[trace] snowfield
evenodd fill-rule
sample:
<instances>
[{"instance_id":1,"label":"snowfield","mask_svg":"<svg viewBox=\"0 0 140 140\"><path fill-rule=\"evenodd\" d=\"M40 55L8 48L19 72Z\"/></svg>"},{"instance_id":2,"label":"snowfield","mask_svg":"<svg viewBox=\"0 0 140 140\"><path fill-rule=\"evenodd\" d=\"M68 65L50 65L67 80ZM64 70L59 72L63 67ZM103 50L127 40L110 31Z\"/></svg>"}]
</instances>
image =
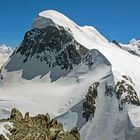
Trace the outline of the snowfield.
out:
<instances>
[{"instance_id":1,"label":"snowfield","mask_svg":"<svg viewBox=\"0 0 140 140\"><path fill-rule=\"evenodd\" d=\"M71 128L76 126L80 128L81 140L140 140L140 132L138 127L140 127L140 107L136 106L128 106L124 111L120 112L118 106L118 102L114 94L112 97L104 95L105 91L106 84L112 85L114 87L118 80L122 80L122 75L130 76L135 85L134 86L140 100L140 77L139 73L140 65L140 58L122 49L111 43L93 27L89 26L79 26L75 23L60 13L52 10L51 10L41 12L32 25L32 29L39 28L44 28L49 25L53 25L55 26L59 25L64 27L70 29L76 41L83 46L94 52L98 50L99 53L97 55L98 59L94 59L92 67L90 69L83 63L79 64L66 75L51 83L50 73L46 74L41 80L39 75L32 80L26 80L22 78L22 70L16 70L13 72L9 72L5 69L6 65L10 62L10 58L4 65L2 69L2 74L4 78L0 83L0 118L9 117L10 111L14 106L24 113L29 111L31 115L36 115L39 113L44 113L48 112L52 117L56 117L59 121L63 123L65 130L70 130ZM96 101L96 109L95 114L93 118L87 122L82 117L82 104L86 94L90 85L99 80L100 84L98 88L98 95ZM13 67L16 67L18 60L17 58L13 63ZM56 69L56 74L59 69ZM32 68L32 65L28 66ZM39 69L37 66L35 69Z\"/></svg>"}]
</instances>

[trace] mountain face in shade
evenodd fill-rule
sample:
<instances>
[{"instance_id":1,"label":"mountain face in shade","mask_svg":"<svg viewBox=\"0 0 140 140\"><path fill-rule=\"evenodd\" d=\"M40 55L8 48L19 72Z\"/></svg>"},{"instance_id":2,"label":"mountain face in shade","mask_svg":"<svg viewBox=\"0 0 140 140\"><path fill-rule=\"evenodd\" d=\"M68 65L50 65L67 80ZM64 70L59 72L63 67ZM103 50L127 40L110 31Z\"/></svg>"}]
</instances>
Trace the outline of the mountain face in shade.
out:
<instances>
[{"instance_id":1,"label":"mountain face in shade","mask_svg":"<svg viewBox=\"0 0 140 140\"><path fill-rule=\"evenodd\" d=\"M63 27L59 26L48 26L45 28L41 29L35 28L25 34L25 36L19 48L14 52L13 56L6 66L7 71L13 71L22 69L23 71L23 78L31 80L32 79L39 75L43 76L49 72L50 71L51 78L52 80L56 80L62 76L64 76L70 72L70 70L74 68L74 67L82 62L82 60L88 51L88 49L87 49L78 43L77 42L73 37L71 31ZM32 64L32 68L30 68L30 73L27 72L28 67L31 63ZM37 69L37 68L40 64L40 69ZM15 64L19 64L17 66L13 65ZM19 57L19 55L21 56L23 57ZM43 66L44 69L41 68Z\"/></svg>"},{"instance_id":2,"label":"mountain face in shade","mask_svg":"<svg viewBox=\"0 0 140 140\"><path fill-rule=\"evenodd\" d=\"M77 42L77 41L74 37L72 32L70 28L63 26L58 25L52 21L53 20L46 18L40 17L38 18L37 18L33 24L32 29L26 33L22 42L20 46L15 51L12 57L5 67L5 69L9 72L15 71L18 70L22 70L22 77L25 79L30 80L36 77L37 76L43 77L45 75L50 72L50 77L53 82L63 76L65 76L75 67L81 63L85 63L85 65L92 65L92 60L94 56L91 56L90 53L89 49ZM75 28L79 27L73 24L75 23L70 22L70 20L60 14L58 15L61 16L63 20L67 19ZM30 66L30 71L28 70L29 68ZM51 15L51 12L48 13ZM86 63L84 62L87 61Z\"/></svg>"},{"instance_id":3,"label":"mountain face in shade","mask_svg":"<svg viewBox=\"0 0 140 140\"><path fill-rule=\"evenodd\" d=\"M140 79L139 74L140 62L140 58L125 48L131 48L115 41L111 43L100 33L93 27L89 26L79 26L71 20L57 11L49 10L40 13L33 23L31 29L25 33L24 37L20 45L16 48L7 62L2 66L0 73L0 94L1 98L0 105L0 118L9 117L12 108L18 108L23 113L30 112L31 116L35 116L38 114L42 114L49 113L51 118L54 118L63 124L65 130L69 131L76 126L79 130L81 140L139 140L140 133L139 129L140 125L140 117L136 117L140 115L140 85L139 87ZM128 44L135 48L139 48L139 41L133 40Z\"/></svg>"}]
</instances>

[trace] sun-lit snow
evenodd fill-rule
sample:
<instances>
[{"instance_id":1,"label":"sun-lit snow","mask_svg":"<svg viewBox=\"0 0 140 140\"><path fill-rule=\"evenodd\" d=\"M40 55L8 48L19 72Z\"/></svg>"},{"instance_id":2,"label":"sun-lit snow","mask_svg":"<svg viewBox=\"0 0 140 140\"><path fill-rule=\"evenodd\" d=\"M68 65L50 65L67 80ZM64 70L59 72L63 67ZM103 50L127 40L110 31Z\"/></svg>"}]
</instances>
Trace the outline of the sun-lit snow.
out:
<instances>
[{"instance_id":1,"label":"sun-lit snow","mask_svg":"<svg viewBox=\"0 0 140 140\"><path fill-rule=\"evenodd\" d=\"M81 44L86 47L90 49L95 47L99 45L97 44L103 44L107 42L108 42L94 27L88 26L82 26L84 27L79 26L71 20L65 16L60 13L56 11L50 10L46 10L48 11L44 11L40 13L39 12L39 16L35 21L32 28L45 28L43 27L48 26L48 23L53 25L54 24L62 26L68 28L72 31L74 38ZM90 37L89 35L90 33Z\"/></svg>"},{"instance_id":2,"label":"sun-lit snow","mask_svg":"<svg viewBox=\"0 0 140 140\"><path fill-rule=\"evenodd\" d=\"M121 75L128 75L134 80L138 83L140 83L139 72L138 68L140 67L140 60L137 56L133 56L130 54L126 52L125 52L119 48L115 47L113 47L94 27L86 27L88 26L81 27L76 24L72 21L60 13L52 10L47 10L49 11L44 11L39 14L41 17L45 17L50 19L56 24L66 27L70 28L76 40L81 44L86 47L90 49L94 49L93 48L97 49L111 62L113 71L114 71L114 74L117 73ZM89 33L90 31L90 35L89 37Z\"/></svg>"},{"instance_id":3,"label":"sun-lit snow","mask_svg":"<svg viewBox=\"0 0 140 140\"><path fill-rule=\"evenodd\" d=\"M6 62L13 51L12 48L9 47L4 44L0 45L0 69L2 65Z\"/></svg>"}]
</instances>

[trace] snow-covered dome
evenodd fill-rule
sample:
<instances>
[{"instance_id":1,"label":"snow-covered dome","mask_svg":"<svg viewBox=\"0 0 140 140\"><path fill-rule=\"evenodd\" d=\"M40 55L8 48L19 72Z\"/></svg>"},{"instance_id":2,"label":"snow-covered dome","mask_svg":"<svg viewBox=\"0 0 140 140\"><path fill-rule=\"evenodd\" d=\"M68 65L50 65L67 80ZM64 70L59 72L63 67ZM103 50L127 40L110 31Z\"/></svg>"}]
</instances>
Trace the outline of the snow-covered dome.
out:
<instances>
[{"instance_id":1,"label":"snow-covered dome","mask_svg":"<svg viewBox=\"0 0 140 140\"><path fill-rule=\"evenodd\" d=\"M80 26L75 23L70 19L64 15L56 11L52 10L45 10L47 11L40 12L38 16L32 25L32 29L37 28L44 28L51 25L56 25L62 26L66 28L70 29L74 37L77 41L78 43L82 44L86 47L90 49L94 48L94 46L99 46L96 44L103 45L109 42L108 41L101 33L99 33L94 27L88 26ZM82 39L85 38L86 38L86 41ZM94 43L93 41L94 39Z\"/></svg>"}]
</instances>

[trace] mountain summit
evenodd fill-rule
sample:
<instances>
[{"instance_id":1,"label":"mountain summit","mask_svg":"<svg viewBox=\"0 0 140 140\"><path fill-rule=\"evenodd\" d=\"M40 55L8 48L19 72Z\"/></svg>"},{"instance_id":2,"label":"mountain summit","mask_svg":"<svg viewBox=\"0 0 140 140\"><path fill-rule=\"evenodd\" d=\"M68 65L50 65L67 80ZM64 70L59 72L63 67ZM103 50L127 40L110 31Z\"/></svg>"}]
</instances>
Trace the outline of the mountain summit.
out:
<instances>
[{"instance_id":1,"label":"mountain summit","mask_svg":"<svg viewBox=\"0 0 140 140\"><path fill-rule=\"evenodd\" d=\"M80 134L80 140L133 140L140 136L139 134L140 120L138 116L140 115L140 103L139 99L140 95L140 79L139 75L140 59L139 57L127 51L125 51L115 43L111 43L100 33L93 27L89 26L79 26L71 20L62 14L52 10L48 11L44 11L40 13L33 23L31 29L25 33L24 37L19 47L15 49L15 50L7 62L3 66L1 70L0 89L1 100L0 105L0 118L9 117L11 108L18 108L24 113L29 111L32 116L42 113L49 113L51 117L56 119L63 124L65 130L69 131L74 127L78 127ZM135 44L133 40L131 43Z\"/></svg>"},{"instance_id":2,"label":"mountain summit","mask_svg":"<svg viewBox=\"0 0 140 140\"><path fill-rule=\"evenodd\" d=\"M85 65L85 67L92 67L93 62L96 57L103 57L98 50L89 50L89 48L80 43L77 37L79 38L75 32L76 32L80 35L84 35L87 39L88 37L89 36L83 34L82 31L82 27L80 27L63 15L55 11L45 11L40 13L38 18L34 22L31 30L27 32L26 33L22 42L20 46L15 51L12 57L9 61L5 67L5 69L9 72L15 71L18 70L22 70L22 77L25 79L31 80L37 76L40 76L40 78L44 76L48 73L50 72L50 77L53 82L61 77L66 75L73 69L77 66L80 66L80 64ZM94 38L101 39L103 38L94 28L88 27L84 27L83 30L85 30L85 29L92 34ZM80 37L80 41L81 39L83 37ZM28 70L29 68L30 66L30 71ZM77 36L75 39L75 35ZM94 31L93 33L91 32ZM95 36L94 34L95 31ZM94 54L96 55L91 55ZM36 68L39 67L41 68Z\"/></svg>"}]
</instances>

